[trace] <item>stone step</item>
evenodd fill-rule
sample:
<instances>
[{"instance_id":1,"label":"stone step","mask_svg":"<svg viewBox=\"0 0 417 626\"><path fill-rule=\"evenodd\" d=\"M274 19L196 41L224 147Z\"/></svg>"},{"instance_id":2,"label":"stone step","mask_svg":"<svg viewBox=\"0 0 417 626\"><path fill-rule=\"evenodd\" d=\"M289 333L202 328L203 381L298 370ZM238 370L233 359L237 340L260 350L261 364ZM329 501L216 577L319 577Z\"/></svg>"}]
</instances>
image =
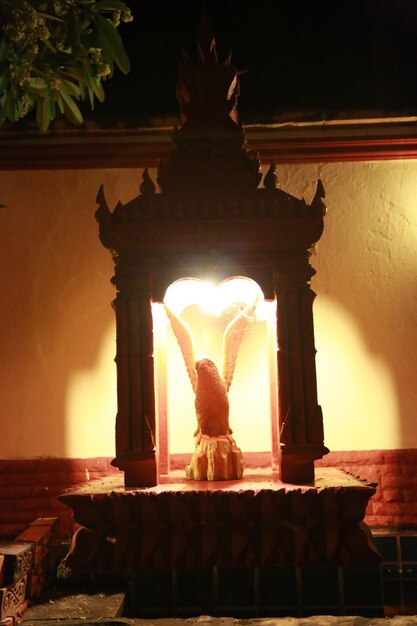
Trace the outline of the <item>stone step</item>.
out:
<instances>
[{"instance_id":1,"label":"stone step","mask_svg":"<svg viewBox=\"0 0 417 626\"><path fill-rule=\"evenodd\" d=\"M125 596L125 592L119 592L115 593L97 593L93 594L77 593L47 600L46 602L35 604L27 609L21 622L22 626L28 626L35 623L39 626L43 623L52 624L54 620L65 620L64 624L69 620L83 620L83 625L86 620L107 619L119 617L122 613L124 604Z\"/></svg>"}]
</instances>

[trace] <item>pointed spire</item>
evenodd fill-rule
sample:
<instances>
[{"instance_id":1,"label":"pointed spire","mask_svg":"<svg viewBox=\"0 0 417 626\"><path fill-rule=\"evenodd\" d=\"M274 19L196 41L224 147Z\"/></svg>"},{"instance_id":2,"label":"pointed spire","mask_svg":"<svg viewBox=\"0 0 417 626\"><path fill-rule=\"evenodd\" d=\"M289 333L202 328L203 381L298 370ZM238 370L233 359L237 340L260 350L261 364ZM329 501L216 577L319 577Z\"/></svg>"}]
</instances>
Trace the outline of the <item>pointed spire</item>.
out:
<instances>
[{"instance_id":1,"label":"pointed spire","mask_svg":"<svg viewBox=\"0 0 417 626\"><path fill-rule=\"evenodd\" d=\"M316 192L315 196L321 198L321 199L325 198L325 192L323 184L320 178L319 180L318 178Z\"/></svg>"},{"instance_id":2,"label":"pointed spire","mask_svg":"<svg viewBox=\"0 0 417 626\"><path fill-rule=\"evenodd\" d=\"M116 205L114 210L114 214L120 216L124 209L124 207L123 203L119 200Z\"/></svg>"},{"instance_id":3,"label":"pointed spire","mask_svg":"<svg viewBox=\"0 0 417 626\"><path fill-rule=\"evenodd\" d=\"M223 64L225 65L229 65L231 64L232 56L232 50L230 49L227 54L224 60Z\"/></svg>"},{"instance_id":4,"label":"pointed spire","mask_svg":"<svg viewBox=\"0 0 417 626\"><path fill-rule=\"evenodd\" d=\"M96 214L97 220L101 216L108 215L106 214L110 215L110 211L105 197L104 191L104 187L103 183L100 187L96 197L96 201L99 206L98 207Z\"/></svg>"},{"instance_id":5,"label":"pointed spire","mask_svg":"<svg viewBox=\"0 0 417 626\"><path fill-rule=\"evenodd\" d=\"M197 44L197 48L202 62L206 64L218 65L218 60L216 48L216 44L212 28L206 8L204 6L202 13L199 29Z\"/></svg>"},{"instance_id":6,"label":"pointed spire","mask_svg":"<svg viewBox=\"0 0 417 626\"><path fill-rule=\"evenodd\" d=\"M155 194L155 186L152 180L149 175L148 168L145 168L142 175L142 182L140 186L140 190L141 194L145 196L149 196Z\"/></svg>"},{"instance_id":7,"label":"pointed spire","mask_svg":"<svg viewBox=\"0 0 417 626\"><path fill-rule=\"evenodd\" d=\"M323 203L323 198L325 198L325 190L321 179L318 179L317 184L315 195L311 204L311 207L324 215L326 212L326 206L324 202Z\"/></svg>"},{"instance_id":8,"label":"pointed spire","mask_svg":"<svg viewBox=\"0 0 417 626\"><path fill-rule=\"evenodd\" d=\"M276 166L274 162L271 162L270 166L264 178L263 185L264 183L264 188L269 189L275 189L279 186L277 173L276 172Z\"/></svg>"},{"instance_id":9,"label":"pointed spire","mask_svg":"<svg viewBox=\"0 0 417 626\"><path fill-rule=\"evenodd\" d=\"M107 204L106 201L104 191L104 186L102 183L97 194L96 199L97 204L102 205Z\"/></svg>"}]
</instances>

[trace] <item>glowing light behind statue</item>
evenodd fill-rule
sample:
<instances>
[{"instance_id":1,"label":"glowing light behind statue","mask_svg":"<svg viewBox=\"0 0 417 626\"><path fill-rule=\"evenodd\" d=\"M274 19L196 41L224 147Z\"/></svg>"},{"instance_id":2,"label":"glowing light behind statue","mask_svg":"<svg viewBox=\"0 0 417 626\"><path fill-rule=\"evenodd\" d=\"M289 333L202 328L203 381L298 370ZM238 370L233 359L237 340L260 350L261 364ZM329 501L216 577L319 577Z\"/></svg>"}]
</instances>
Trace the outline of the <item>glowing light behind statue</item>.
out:
<instances>
[{"instance_id":1,"label":"glowing light behind statue","mask_svg":"<svg viewBox=\"0 0 417 626\"><path fill-rule=\"evenodd\" d=\"M229 404L228 393L233 377L240 346L244 337L257 318L265 318L265 303L262 292L254 281L244 278L234 278L222 283L217 287L195 279L184 279L177 281L168 289L164 300L165 310L181 351L195 397L195 405L197 420L197 428L194 434L196 438L196 448L190 463L185 470L187 478L201 480L223 480L241 478L243 471L242 453L235 443L229 423ZM221 367L217 365L214 357L216 353L215 346L206 342L207 355L202 356L197 353L193 330L181 316L185 309L197 301L202 310L217 318L222 317L226 326L222 336ZM210 336L211 341L216 344L216 337Z\"/></svg>"}]
</instances>

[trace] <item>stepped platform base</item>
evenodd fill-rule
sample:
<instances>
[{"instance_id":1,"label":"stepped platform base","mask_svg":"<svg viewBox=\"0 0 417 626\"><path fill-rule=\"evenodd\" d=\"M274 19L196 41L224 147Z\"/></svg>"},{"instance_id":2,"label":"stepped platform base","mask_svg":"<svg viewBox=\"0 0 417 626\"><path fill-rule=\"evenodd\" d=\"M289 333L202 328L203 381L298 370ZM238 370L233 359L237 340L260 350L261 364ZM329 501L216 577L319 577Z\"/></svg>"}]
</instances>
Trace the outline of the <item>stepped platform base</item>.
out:
<instances>
[{"instance_id":1,"label":"stepped platform base","mask_svg":"<svg viewBox=\"0 0 417 626\"><path fill-rule=\"evenodd\" d=\"M72 508L75 520L81 526L74 536L66 564L75 571L130 571L143 572L223 567L232 568L290 565L333 565L352 566L375 565L380 562L380 556L373 546L370 532L363 520L369 499L375 492L375 487L334 468L317 468L314 484L300 486L281 483L267 468L249 469L242 480L208 482L184 480L184 472L176 471L162 478L156 487L140 489L125 489L122 475L115 475L88 482L61 495L59 499Z\"/></svg>"}]
</instances>

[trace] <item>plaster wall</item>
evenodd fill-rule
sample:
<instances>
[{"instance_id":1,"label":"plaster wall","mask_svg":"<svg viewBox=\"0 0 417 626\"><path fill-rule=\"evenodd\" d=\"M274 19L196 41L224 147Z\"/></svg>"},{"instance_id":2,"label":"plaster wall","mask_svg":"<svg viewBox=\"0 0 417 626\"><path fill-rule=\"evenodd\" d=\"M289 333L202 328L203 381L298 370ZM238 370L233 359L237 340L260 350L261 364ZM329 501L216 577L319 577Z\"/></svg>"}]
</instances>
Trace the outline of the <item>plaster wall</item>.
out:
<instances>
[{"instance_id":1,"label":"plaster wall","mask_svg":"<svg viewBox=\"0 0 417 626\"><path fill-rule=\"evenodd\" d=\"M80 171L0 172L1 201L8 206L0 210L0 292L0 376L1 418L0 458L73 457L113 456L114 452L114 420L116 412L115 339L114 315L110 305L115 293L109 281L114 269L110 254L101 245L94 216L96 191L103 181L109 206L126 201L138 194L139 176L137 170L88 170ZM318 176L324 181L328 210L324 234L311 258L317 273L312 282L316 292L315 317L319 397L324 413L326 443L332 450L417 448L417 390L415 370L417 359L417 210L415 203L417 188L417 161L281 165L277 171L282 189L311 201Z\"/></svg>"}]
</instances>

